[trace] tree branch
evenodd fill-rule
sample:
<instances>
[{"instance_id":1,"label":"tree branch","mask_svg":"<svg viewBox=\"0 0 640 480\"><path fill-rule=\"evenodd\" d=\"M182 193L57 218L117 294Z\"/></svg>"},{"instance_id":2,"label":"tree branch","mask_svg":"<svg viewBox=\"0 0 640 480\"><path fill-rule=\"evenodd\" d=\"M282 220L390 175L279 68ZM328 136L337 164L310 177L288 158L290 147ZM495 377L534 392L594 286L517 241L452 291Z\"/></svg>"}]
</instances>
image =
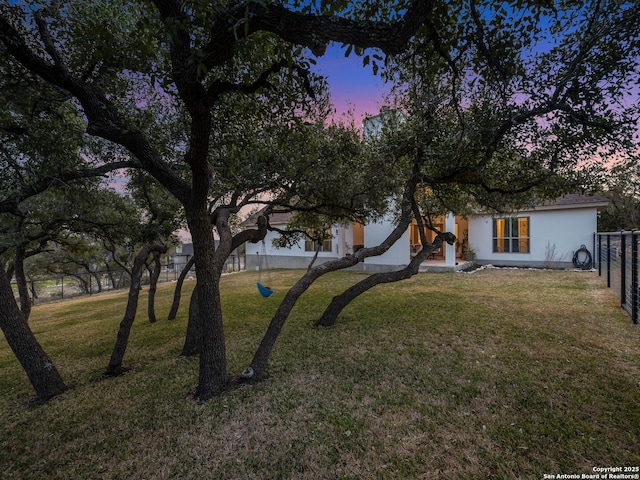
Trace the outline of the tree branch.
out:
<instances>
[{"instance_id":1,"label":"tree branch","mask_svg":"<svg viewBox=\"0 0 640 480\"><path fill-rule=\"evenodd\" d=\"M420 26L430 17L435 0L414 0L407 10L403 18L394 22L360 21L334 16L313 15L294 12L281 5L253 1L243 2L219 17L211 27L211 39L204 49L203 63L208 69L222 64L233 57L236 45L241 37L260 31L268 31L287 41L310 48L315 55L319 56L323 55L329 42L333 41L356 45L363 48L377 47L387 54L396 54L405 50L408 42L414 35ZM165 2L156 0L156 4Z\"/></svg>"},{"instance_id":2,"label":"tree branch","mask_svg":"<svg viewBox=\"0 0 640 480\"><path fill-rule=\"evenodd\" d=\"M130 125L99 88L74 76L61 64L62 60L55 50L53 42L49 40L47 48L49 55L56 59L54 64L49 63L36 54L27 44L18 30L4 18L0 16L0 42L4 43L8 51L20 64L46 81L72 94L81 104L88 121L87 132L114 142L127 148L139 161L142 167L161 183L184 204L190 200L190 187L185 181L174 173L153 148L142 132ZM41 21L40 29L47 32L45 23Z\"/></svg>"},{"instance_id":3,"label":"tree branch","mask_svg":"<svg viewBox=\"0 0 640 480\"><path fill-rule=\"evenodd\" d=\"M47 176L31 184L26 186L20 191L14 193L7 198L0 201L0 213L9 213L18 214L17 208L19 204L28 198L44 192L54 184L87 178L101 176L113 171L125 168L140 168L141 164L136 161L121 161L102 165L98 167L81 170L61 172L54 176Z\"/></svg>"},{"instance_id":4,"label":"tree branch","mask_svg":"<svg viewBox=\"0 0 640 480\"><path fill-rule=\"evenodd\" d=\"M267 231L267 219L262 215L260 215L257 220L257 229L251 229L245 230L233 236L232 240L231 251L237 248L241 245L248 241L252 243L256 243L264 239L266 235Z\"/></svg>"},{"instance_id":5,"label":"tree branch","mask_svg":"<svg viewBox=\"0 0 640 480\"><path fill-rule=\"evenodd\" d=\"M213 81L207 90L206 101L209 106L213 105L224 93L231 92L238 92L246 94L252 94L263 88L273 88L273 85L268 81L269 75L280 72L284 68L289 67L296 71L302 79L305 90L310 97L315 98L315 93L312 88L309 79L309 71L301 66L294 63L291 65L287 59L281 59L263 72L258 79L249 84L241 84L219 80Z\"/></svg>"},{"instance_id":6,"label":"tree branch","mask_svg":"<svg viewBox=\"0 0 640 480\"><path fill-rule=\"evenodd\" d=\"M469 4L471 16L476 27L476 45L481 53L486 59L490 67L496 71L503 80L507 79L508 75L507 71L497 58L496 58L491 49L486 42L486 34L479 14L477 10L475 0L470 0Z\"/></svg>"}]
</instances>

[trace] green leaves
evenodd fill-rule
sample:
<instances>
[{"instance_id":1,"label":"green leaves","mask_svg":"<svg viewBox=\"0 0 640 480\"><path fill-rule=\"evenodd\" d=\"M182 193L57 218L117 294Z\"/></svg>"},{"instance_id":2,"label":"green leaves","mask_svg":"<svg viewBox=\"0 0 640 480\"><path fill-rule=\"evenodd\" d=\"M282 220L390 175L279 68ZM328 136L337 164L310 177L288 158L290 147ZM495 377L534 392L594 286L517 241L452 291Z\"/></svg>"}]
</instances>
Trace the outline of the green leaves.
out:
<instances>
[{"instance_id":1,"label":"green leaves","mask_svg":"<svg viewBox=\"0 0 640 480\"><path fill-rule=\"evenodd\" d=\"M387 148L419 160L432 200L445 207L479 204L496 209L507 209L572 190L590 187L598 179L596 166L633 150L637 144L636 128L638 115L637 84L640 74L637 61L640 44L638 6L616 1L586 5L580 2L507 2L474 1L467 5L456 2L438 5L438 16L430 27L420 30L406 55L393 59L386 76L398 82L395 91L409 118L403 130L390 137Z\"/></svg>"},{"instance_id":2,"label":"green leaves","mask_svg":"<svg viewBox=\"0 0 640 480\"><path fill-rule=\"evenodd\" d=\"M197 152L200 164L211 167L211 203L227 201L233 192L240 201L254 201L259 193L272 189L283 202L305 197L308 204L348 205L365 216L381 210L382 201L360 193L369 185L386 196L392 182L386 183L378 177L396 178L412 158L419 160L423 177L431 181L434 195L442 204L480 199L494 204L502 200L496 192L520 190L549 176L550 192L558 186L554 176L563 173L575 180L573 172L599 155L612 155L635 144L631 133L638 110L634 89L640 82L637 65L639 49L638 6L616 0L593 4L515 0L497 3L489 0L437 2L411 42L408 53L391 58L344 42L344 56L361 55L363 67L396 82L399 107L408 114L408 124L384 137L385 144L359 145L350 134L320 127L330 116L327 82L308 71L314 60L307 51L257 27L249 28L250 14L284 5L293 12L355 20L378 20L383 24L401 17L414 3L408 0L395 2L331 0L278 2L251 0L244 2L190 0L179 2L140 2L117 4L103 0L65 2L63 11L50 8L45 19L54 44L73 76L109 99L104 106L118 113L127 131L140 132L159 161L158 168L172 171L171 179L193 181L207 176L192 177L185 159ZM59 131L41 123L39 137L63 163L78 155L63 156L67 149ZM72 103L66 103L65 122L73 125L70 143L83 141L85 122ZM211 29L225 19L238 35L231 44L216 45ZM46 171L52 163L41 162L6 180L10 186ZM15 25L30 24L28 3L20 1L20 8L5 7ZM125 156L123 146L91 145L92 154ZM37 35L28 42L48 62L53 61ZM211 61L217 47L234 54L218 62ZM335 184L344 186L344 192L336 191Z\"/></svg>"}]
</instances>

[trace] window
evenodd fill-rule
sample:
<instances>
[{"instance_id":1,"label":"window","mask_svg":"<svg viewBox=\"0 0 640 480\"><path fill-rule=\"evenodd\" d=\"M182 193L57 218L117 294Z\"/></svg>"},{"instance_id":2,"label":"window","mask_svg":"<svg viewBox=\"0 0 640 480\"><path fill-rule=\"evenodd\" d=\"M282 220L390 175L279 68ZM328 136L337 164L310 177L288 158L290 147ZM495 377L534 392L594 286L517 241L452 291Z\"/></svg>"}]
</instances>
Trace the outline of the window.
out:
<instances>
[{"instance_id":1,"label":"window","mask_svg":"<svg viewBox=\"0 0 640 480\"><path fill-rule=\"evenodd\" d=\"M529 222L529 217L510 217L508 218L495 218L493 221L493 253L530 253L530 247Z\"/></svg>"},{"instance_id":2,"label":"window","mask_svg":"<svg viewBox=\"0 0 640 480\"><path fill-rule=\"evenodd\" d=\"M332 242L331 233L329 229L325 233L330 237L318 242L314 242L308 239L305 240L305 251L310 252L315 252L319 244L319 252L332 252Z\"/></svg>"},{"instance_id":3,"label":"window","mask_svg":"<svg viewBox=\"0 0 640 480\"><path fill-rule=\"evenodd\" d=\"M410 227L410 244L413 246L421 245L422 243L420 238L420 234L419 229L417 224L414 220ZM425 231L428 242L433 242L436 237L436 233L432 231L425 227ZM433 222L433 227L440 231L444 231L444 225L441 221L439 222Z\"/></svg>"}]
</instances>

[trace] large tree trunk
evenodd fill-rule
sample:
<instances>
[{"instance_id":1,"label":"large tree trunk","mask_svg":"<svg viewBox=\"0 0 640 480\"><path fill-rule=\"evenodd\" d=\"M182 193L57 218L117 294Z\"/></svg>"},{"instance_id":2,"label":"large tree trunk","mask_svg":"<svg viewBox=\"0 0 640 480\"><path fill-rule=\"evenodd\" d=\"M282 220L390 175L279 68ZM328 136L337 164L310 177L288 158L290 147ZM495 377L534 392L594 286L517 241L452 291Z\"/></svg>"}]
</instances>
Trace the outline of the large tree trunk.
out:
<instances>
[{"instance_id":1,"label":"large tree trunk","mask_svg":"<svg viewBox=\"0 0 640 480\"><path fill-rule=\"evenodd\" d=\"M150 282L148 296L148 318L150 323L155 323L157 320L155 312L155 296L157 289L157 285L158 281L161 271L161 265L160 252L154 250L153 255L153 265L150 271Z\"/></svg>"},{"instance_id":2,"label":"large tree trunk","mask_svg":"<svg viewBox=\"0 0 640 480\"><path fill-rule=\"evenodd\" d=\"M177 281L172 305L168 316L168 320L173 320L176 318L178 309L180 304L181 296L181 291L184 281L190 270L193 266L195 262L195 257L192 257L187 263L183 269Z\"/></svg>"},{"instance_id":3,"label":"large tree trunk","mask_svg":"<svg viewBox=\"0 0 640 480\"><path fill-rule=\"evenodd\" d=\"M267 223L264 217L259 218L258 229L244 230L233 237L229 223L230 208L217 209L211 217L205 207L199 213L187 211L187 218L192 236L197 277L196 289L197 293L197 323L200 329L199 357L200 365L198 386L194 396L200 400L206 400L224 391L228 386L226 355L220 298L220 279L223 266L233 249L246 241L257 242L264 238L266 234ZM213 224L214 220L219 237L219 245L216 251L212 233Z\"/></svg>"},{"instance_id":4,"label":"large tree trunk","mask_svg":"<svg viewBox=\"0 0 640 480\"><path fill-rule=\"evenodd\" d=\"M333 297L332 301L325 310L319 320L315 322L315 326L333 326L339 315L347 305L360 295L379 284L396 282L409 278L418 273L420 265L432 252L441 246L444 237L450 241L456 241L454 236L452 240L449 233L437 236L433 243L423 246L422 250L415 256L405 268L396 271L376 273L369 276L349 288L339 295Z\"/></svg>"},{"instance_id":5,"label":"large tree trunk","mask_svg":"<svg viewBox=\"0 0 640 480\"><path fill-rule=\"evenodd\" d=\"M14 272L20 300L20 311L25 322L28 322L30 315L32 303L26 276L24 269L25 251L25 246L21 244L17 245L14 260Z\"/></svg>"},{"instance_id":6,"label":"large tree trunk","mask_svg":"<svg viewBox=\"0 0 640 480\"><path fill-rule=\"evenodd\" d=\"M187 331L182 351L180 355L183 356L194 356L199 354L201 333L201 321L199 318L198 296L197 287L193 291L191 297L189 307Z\"/></svg>"},{"instance_id":7,"label":"large tree trunk","mask_svg":"<svg viewBox=\"0 0 640 480\"><path fill-rule=\"evenodd\" d=\"M9 282L11 281L14 275L15 270L15 266L13 261L9 263L9 264L6 268L6 277Z\"/></svg>"},{"instance_id":8,"label":"large tree trunk","mask_svg":"<svg viewBox=\"0 0 640 480\"><path fill-rule=\"evenodd\" d=\"M0 286L0 326L10 347L25 371L36 393L38 401L45 401L64 392L67 388L52 361L44 351L27 324L17 306L10 283L5 273L4 262L0 262L1 271Z\"/></svg>"},{"instance_id":9,"label":"large tree trunk","mask_svg":"<svg viewBox=\"0 0 640 480\"><path fill-rule=\"evenodd\" d=\"M141 279L146 260L151 252L166 252L166 247L158 245L145 245L140 251L135 259L132 271L131 282L127 304L124 316L120 324L115 345L110 360L109 364L105 373L112 376L118 375L123 372L122 363L127 346L131 328L136 315L141 284Z\"/></svg>"},{"instance_id":10,"label":"large tree trunk","mask_svg":"<svg viewBox=\"0 0 640 480\"><path fill-rule=\"evenodd\" d=\"M206 400L224 391L228 386L226 352L220 300L219 282L222 268L216 264L216 253L213 235L213 228L208 211L204 207L194 212L187 212L187 219L194 247L194 255L197 275L198 315L201 330L199 364L199 379L195 397L201 400Z\"/></svg>"}]
</instances>

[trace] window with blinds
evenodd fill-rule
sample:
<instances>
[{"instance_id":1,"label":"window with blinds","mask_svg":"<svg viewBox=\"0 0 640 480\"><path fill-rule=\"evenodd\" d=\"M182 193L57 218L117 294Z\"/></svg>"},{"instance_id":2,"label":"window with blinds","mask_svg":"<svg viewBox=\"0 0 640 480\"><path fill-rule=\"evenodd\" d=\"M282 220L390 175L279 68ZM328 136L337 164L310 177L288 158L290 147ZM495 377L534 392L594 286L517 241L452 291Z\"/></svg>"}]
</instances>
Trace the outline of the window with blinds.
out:
<instances>
[{"instance_id":1,"label":"window with blinds","mask_svg":"<svg viewBox=\"0 0 640 480\"><path fill-rule=\"evenodd\" d=\"M493 253L530 253L530 238L529 217L509 217L505 218L493 218Z\"/></svg>"}]
</instances>

